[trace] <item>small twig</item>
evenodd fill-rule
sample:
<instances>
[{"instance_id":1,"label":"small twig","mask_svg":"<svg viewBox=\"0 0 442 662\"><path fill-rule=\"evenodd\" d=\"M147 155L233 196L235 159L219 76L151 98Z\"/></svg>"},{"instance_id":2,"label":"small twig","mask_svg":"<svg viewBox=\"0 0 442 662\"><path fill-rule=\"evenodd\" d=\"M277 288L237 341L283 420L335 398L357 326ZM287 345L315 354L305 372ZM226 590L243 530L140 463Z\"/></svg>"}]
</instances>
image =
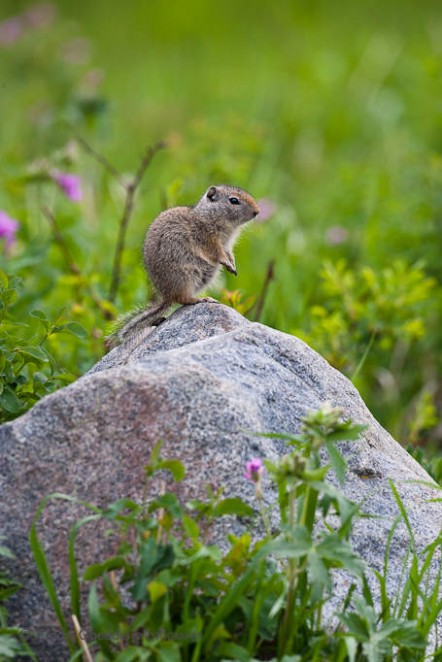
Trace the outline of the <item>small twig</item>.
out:
<instances>
[{"instance_id":1,"label":"small twig","mask_svg":"<svg viewBox=\"0 0 442 662\"><path fill-rule=\"evenodd\" d=\"M274 279L274 269L275 259L271 259L268 264L266 274L261 291L257 299L250 310L246 312L249 312L255 308L254 316L253 318L255 322L260 320L266 299L270 282Z\"/></svg>"},{"instance_id":2,"label":"small twig","mask_svg":"<svg viewBox=\"0 0 442 662\"><path fill-rule=\"evenodd\" d=\"M118 586L116 581L115 570L114 572L113 570L109 572L109 575L112 586L115 592L118 593Z\"/></svg>"},{"instance_id":3,"label":"small twig","mask_svg":"<svg viewBox=\"0 0 442 662\"><path fill-rule=\"evenodd\" d=\"M61 232L54 215L48 207L42 206L42 211L49 222L54 238L65 258L69 269L74 275L81 275L81 270L74 260L70 252L70 250Z\"/></svg>"},{"instance_id":4,"label":"small twig","mask_svg":"<svg viewBox=\"0 0 442 662\"><path fill-rule=\"evenodd\" d=\"M89 650L86 640L84 639L84 635L82 631L76 615L72 614L71 616L73 623L78 642L82 650L87 662L93 662L93 658Z\"/></svg>"},{"instance_id":5,"label":"small twig","mask_svg":"<svg viewBox=\"0 0 442 662\"><path fill-rule=\"evenodd\" d=\"M94 150L85 139L80 136L77 136L76 139L86 152L95 158L95 160L99 163L126 189L127 185L123 177L119 171L108 161L106 157Z\"/></svg>"},{"instance_id":6,"label":"small twig","mask_svg":"<svg viewBox=\"0 0 442 662\"><path fill-rule=\"evenodd\" d=\"M102 301L95 293L86 278L84 277L80 268L73 258L69 248L58 225L54 215L48 207L42 206L42 212L47 219L51 228L54 238L65 258L69 270L75 275L81 278L82 286L88 291L89 295L106 320L114 319L114 316L110 310L105 306L104 306Z\"/></svg>"},{"instance_id":7,"label":"small twig","mask_svg":"<svg viewBox=\"0 0 442 662\"><path fill-rule=\"evenodd\" d=\"M120 281L121 263L123 250L124 250L126 234L129 221L133 211L133 204L136 191L143 177L153 158L158 151L166 147L166 143L163 140L147 148L139 167L132 181L125 185L126 191L126 199L123 214L120 222L118 235L114 258L111 283L108 298L111 302L115 301Z\"/></svg>"},{"instance_id":8,"label":"small twig","mask_svg":"<svg viewBox=\"0 0 442 662\"><path fill-rule=\"evenodd\" d=\"M158 510L157 517L158 525L156 541L158 545L163 543L164 531L163 525L161 523L165 513L164 507L162 507ZM159 487L159 495L161 496L165 494L166 484L164 480L162 480Z\"/></svg>"}]
</instances>

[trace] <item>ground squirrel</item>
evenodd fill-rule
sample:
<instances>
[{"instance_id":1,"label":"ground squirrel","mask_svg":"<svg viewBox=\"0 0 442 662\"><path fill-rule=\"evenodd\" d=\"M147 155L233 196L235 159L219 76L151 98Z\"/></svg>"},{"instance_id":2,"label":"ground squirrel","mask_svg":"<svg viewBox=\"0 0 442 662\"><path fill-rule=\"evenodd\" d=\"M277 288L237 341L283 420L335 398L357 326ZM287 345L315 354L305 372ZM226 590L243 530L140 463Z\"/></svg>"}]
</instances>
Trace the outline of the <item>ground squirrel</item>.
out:
<instances>
[{"instance_id":1,"label":"ground squirrel","mask_svg":"<svg viewBox=\"0 0 442 662\"><path fill-rule=\"evenodd\" d=\"M232 252L232 248L242 225L251 220L259 213L259 208L253 197L240 188L226 185L219 185L210 187L196 205L171 208L161 213L151 225L146 235L143 248L143 262L150 279L158 295L158 301L134 316L110 337L110 345L139 336L146 327L157 325L163 318L162 316L173 303L194 304L205 301L216 301L210 297L196 298L196 294L207 287L219 270L221 265L237 276L236 264Z\"/></svg>"}]
</instances>

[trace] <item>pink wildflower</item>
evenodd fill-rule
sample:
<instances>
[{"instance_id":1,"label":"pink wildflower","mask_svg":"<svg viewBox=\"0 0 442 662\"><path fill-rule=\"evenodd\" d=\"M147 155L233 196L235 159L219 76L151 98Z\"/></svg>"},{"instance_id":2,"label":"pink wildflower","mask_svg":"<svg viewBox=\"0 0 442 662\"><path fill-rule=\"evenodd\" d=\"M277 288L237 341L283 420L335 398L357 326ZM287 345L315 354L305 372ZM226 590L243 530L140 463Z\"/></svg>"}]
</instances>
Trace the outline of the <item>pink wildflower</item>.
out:
<instances>
[{"instance_id":1,"label":"pink wildflower","mask_svg":"<svg viewBox=\"0 0 442 662\"><path fill-rule=\"evenodd\" d=\"M326 233L326 242L330 245L338 245L344 243L348 238L348 231L344 227L340 226L331 226Z\"/></svg>"},{"instance_id":2,"label":"pink wildflower","mask_svg":"<svg viewBox=\"0 0 442 662\"><path fill-rule=\"evenodd\" d=\"M258 482L264 472L264 468L261 459L257 458L253 458L252 460L246 463L246 469L245 478L254 482Z\"/></svg>"},{"instance_id":3,"label":"pink wildflower","mask_svg":"<svg viewBox=\"0 0 442 662\"><path fill-rule=\"evenodd\" d=\"M30 6L24 14L24 18L31 28L47 27L56 19L57 9L53 3L43 2Z\"/></svg>"},{"instance_id":4,"label":"pink wildflower","mask_svg":"<svg viewBox=\"0 0 442 662\"><path fill-rule=\"evenodd\" d=\"M260 211L258 215L255 220L257 222L263 222L267 220L274 215L276 211L276 207L275 203L271 200L267 198L262 198L257 201L257 203Z\"/></svg>"},{"instance_id":5,"label":"pink wildflower","mask_svg":"<svg viewBox=\"0 0 442 662\"><path fill-rule=\"evenodd\" d=\"M56 7L50 3L40 3L32 6L24 13L6 19L0 22L0 46L11 46L20 40L28 30L46 27L52 23L56 14Z\"/></svg>"},{"instance_id":6,"label":"pink wildflower","mask_svg":"<svg viewBox=\"0 0 442 662\"><path fill-rule=\"evenodd\" d=\"M52 175L53 180L57 183L65 195L74 202L78 202L82 199L82 195L81 180L78 176L65 173L57 172Z\"/></svg>"},{"instance_id":7,"label":"pink wildflower","mask_svg":"<svg viewBox=\"0 0 442 662\"><path fill-rule=\"evenodd\" d=\"M16 234L18 229L19 223L15 220L10 217L4 212L0 210L0 238L4 239L5 243L6 249L10 248L16 240Z\"/></svg>"},{"instance_id":8,"label":"pink wildflower","mask_svg":"<svg viewBox=\"0 0 442 662\"><path fill-rule=\"evenodd\" d=\"M5 46L9 46L15 43L22 37L24 30L24 24L21 16L15 16L0 22L0 45Z\"/></svg>"},{"instance_id":9,"label":"pink wildflower","mask_svg":"<svg viewBox=\"0 0 442 662\"><path fill-rule=\"evenodd\" d=\"M64 60L73 64L84 64L88 62L90 58L90 42L86 39L81 37L77 37L65 43L62 48L62 56Z\"/></svg>"}]
</instances>

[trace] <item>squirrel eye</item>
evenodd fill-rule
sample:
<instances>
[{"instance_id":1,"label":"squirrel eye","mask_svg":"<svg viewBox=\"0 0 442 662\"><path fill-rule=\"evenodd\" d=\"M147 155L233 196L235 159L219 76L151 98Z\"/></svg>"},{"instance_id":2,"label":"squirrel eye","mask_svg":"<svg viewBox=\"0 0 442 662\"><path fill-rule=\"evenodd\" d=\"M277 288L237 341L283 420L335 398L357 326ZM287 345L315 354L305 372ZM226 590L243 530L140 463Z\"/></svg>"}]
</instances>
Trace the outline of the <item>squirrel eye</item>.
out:
<instances>
[{"instance_id":1,"label":"squirrel eye","mask_svg":"<svg viewBox=\"0 0 442 662\"><path fill-rule=\"evenodd\" d=\"M230 203L236 205L240 204L240 202L238 198L234 197L230 197L229 200Z\"/></svg>"}]
</instances>

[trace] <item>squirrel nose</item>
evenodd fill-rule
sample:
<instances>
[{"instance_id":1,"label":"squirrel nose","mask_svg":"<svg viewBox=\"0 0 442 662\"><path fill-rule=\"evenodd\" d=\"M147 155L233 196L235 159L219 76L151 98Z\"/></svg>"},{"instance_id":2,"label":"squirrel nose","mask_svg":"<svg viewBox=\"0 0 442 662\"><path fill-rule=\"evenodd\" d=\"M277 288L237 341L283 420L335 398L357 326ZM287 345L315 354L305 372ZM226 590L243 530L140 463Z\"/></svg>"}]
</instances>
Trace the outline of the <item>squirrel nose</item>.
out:
<instances>
[{"instance_id":1,"label":"squirrel nose","mask_svg":"<svg viewBox=\"0 0 442 662\"><path fill-rule=\"evenodd\" d=\"M253 213L255 218L259 213L259 211L254 211Z\"/></svg>"}]
</instances>

